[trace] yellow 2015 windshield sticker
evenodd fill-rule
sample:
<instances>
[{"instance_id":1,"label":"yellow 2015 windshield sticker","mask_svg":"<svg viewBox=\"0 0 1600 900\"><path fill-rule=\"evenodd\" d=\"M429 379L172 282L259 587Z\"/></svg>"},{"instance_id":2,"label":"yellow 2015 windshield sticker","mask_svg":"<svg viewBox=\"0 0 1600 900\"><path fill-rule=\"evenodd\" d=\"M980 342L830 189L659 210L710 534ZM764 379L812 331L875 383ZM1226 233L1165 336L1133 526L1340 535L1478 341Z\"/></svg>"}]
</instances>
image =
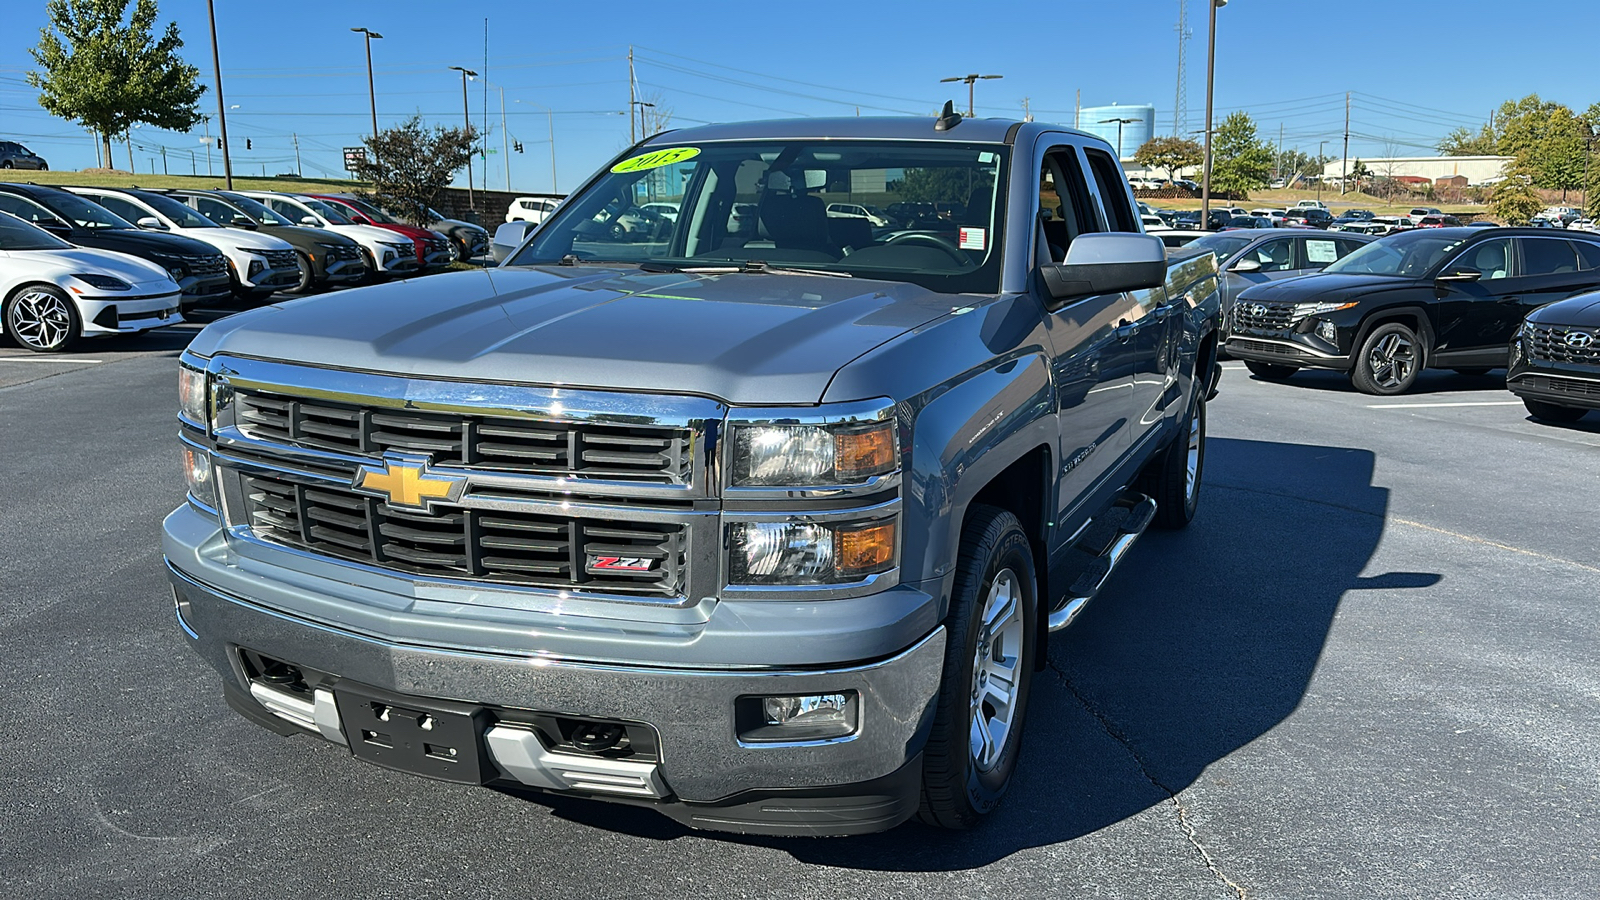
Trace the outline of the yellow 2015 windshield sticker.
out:
<instances>
[{"instance_id":1,"label":"yellow 2015 windshield sticker","mask_svg":"<svg viewBox=\"0 0 1600 900\"><path fill-rule=\"evenodd\" d=\"M624 173L648 170L691 159L701 152L699 148L691 147L675 147L656 150L620 162L611 167L610 173Z\"/></svg>"}]
</instances>

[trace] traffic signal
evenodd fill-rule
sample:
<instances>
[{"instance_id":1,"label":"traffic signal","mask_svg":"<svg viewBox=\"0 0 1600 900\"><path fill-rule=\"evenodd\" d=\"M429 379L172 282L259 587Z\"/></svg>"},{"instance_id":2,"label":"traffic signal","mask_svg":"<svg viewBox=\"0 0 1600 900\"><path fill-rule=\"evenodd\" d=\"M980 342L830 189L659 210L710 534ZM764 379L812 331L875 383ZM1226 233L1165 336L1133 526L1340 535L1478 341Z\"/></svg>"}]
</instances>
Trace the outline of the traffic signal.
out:
<instances>
[{"instance_id":1,"label":"traffic signal","mask_svg":"<svg viewBox=\"0 0 1600 900\"><path fill-rule=\"evenodd\" d=\"M520 154L523 153L523 144L519 141L513 142L513 151Z\"/></svg>"},{"instance_id":2,"label":"traffic signal","mask_svg":"<svg viewBox=\"0 0 1600 900\"><path fill-rule=\"evenodd\" d=\"M220 138L216 138L216 148L221 151L222 148L222 142Z\"/></svg>"},{"instance_id":3,"label":"traffic signal","mask_svg":"<svg viewBox=\"0 0 1600 900\"><path fill-rule=\"evenodd\" d=\"M246 149L248 150L252 149L252 144L251 139L247 138L246 143Z\"/></svg>"}]
</instances>

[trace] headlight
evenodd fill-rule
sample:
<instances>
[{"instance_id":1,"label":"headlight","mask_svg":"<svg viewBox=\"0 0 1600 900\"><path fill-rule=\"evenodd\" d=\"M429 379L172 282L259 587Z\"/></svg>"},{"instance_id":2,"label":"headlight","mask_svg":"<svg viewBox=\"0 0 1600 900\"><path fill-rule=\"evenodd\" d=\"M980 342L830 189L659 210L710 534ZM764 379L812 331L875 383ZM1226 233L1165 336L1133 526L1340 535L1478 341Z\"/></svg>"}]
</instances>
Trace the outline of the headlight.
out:
<instances>
[{"instance_id":1,"label":"headlight","mask_svg":"<svg viewBox=\"0 0 1600 900\"><path fill-rule=\"evenodd\" d=\"M1344 303L1307 303L1295 304L1294 319L1302 319L1306 317L1339 311L1357 306L1357 302L1348 302Z\"/></svg>"},{"instance_id":2,"label":"headlight","mask_svg":"<svg viewBox=\"0 0 1600 900\"><path fill-rule=\"evenodd\" d=\"M202 370L180 363L178 388L181 416L195 426L209 430L208 375Z\"/></svg>"},{"instance_id":3,"label":"headlight","mask_svg":"<svg viewBox=\"0 0 1600 900\"><path fill-rule=\"evenodd\" d=\"M736 486L812 487L859 483L873 476L892 472L897 466L895 422L891 420L871 423L823 426L813 425L735 426L732 484Z\"/></svg>"},{"instance_id":4,"label":"headlight","mask_svg":"<svg viewBox=\"0 0 1600 900\"><path fill-rule=\"evenodd\" d=\"M92 273L72 274L71 276L99 290L114 291L126 291L130 289L131 285L117 278L101 274Z\"/></svg>"},{"instance_id":5,"label":"headlight","mask_svg":"<svg viewBox=\"0 0 1600 900\"><path fill-rule=\"evenodd\" d=\"M743 522L732 525L730 547L730 584L831 584L852 582L894 568L896 556L897 525L893 519L862 523Z\"/></svg>"},{"instance_id":6,"label":"headlight","mask_svg":"<svg viewBox=\"0 0 1600 900\"><path fill-rule=\"evenodd\" d=\"M186 445L182 448L183 469L188 493L195 500L212 509L218 508L218 501L214 473L209 456L206 451Z\"/></svg>"}]
</instances>

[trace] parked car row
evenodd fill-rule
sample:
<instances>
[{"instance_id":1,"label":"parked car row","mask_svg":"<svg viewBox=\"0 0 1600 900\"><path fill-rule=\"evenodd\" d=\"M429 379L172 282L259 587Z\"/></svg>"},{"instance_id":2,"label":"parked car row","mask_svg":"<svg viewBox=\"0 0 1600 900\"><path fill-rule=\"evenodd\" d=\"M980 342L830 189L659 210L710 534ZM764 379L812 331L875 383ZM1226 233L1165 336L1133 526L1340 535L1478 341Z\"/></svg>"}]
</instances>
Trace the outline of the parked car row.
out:
<instances>
[{"instance_id":1,"label":"parked car row","mask_svg":"<svg viewBox=\"0 0 1600 900\"><path fill-rule=\"evenodd\" d=\"M1410 230L1377 239L1351 234L1336 239L1364 242L1314 274L1250 285L1230 299L1227 285L1239 272L1237 251L1224 264L1226 350L1262 379L1282 381L1304 367L1346 371L1357 390L1374 395L1394 395L1410 390L1424 369L1450 369L1467 375L1508 366L1507 384L1535 418L1569 422L1600 406L1600 235L1584 232L1555 235L1538 229L1443 227ZM1216 235L1209 240L1238 240L1230 235Z\"/></svg>"}]
</instances>

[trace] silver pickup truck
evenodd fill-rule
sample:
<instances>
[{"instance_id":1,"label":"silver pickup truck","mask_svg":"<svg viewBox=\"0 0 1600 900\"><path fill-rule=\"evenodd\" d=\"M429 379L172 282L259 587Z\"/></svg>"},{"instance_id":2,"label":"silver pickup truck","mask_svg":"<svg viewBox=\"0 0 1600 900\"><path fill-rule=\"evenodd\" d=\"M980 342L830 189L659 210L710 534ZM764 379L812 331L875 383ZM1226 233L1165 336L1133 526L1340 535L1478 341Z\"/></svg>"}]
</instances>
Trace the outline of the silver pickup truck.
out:
<instances>
[{"instance_id":1,"label":"silver pickup truck","mask_svg":"<svg viewBox=\"0 0 1600 900\"><path fill-rule=\"evenodd\" d=\"M914 815L947 828L974 825L1001 800L1017 764L1032 674L1044 665L1048 634L1070 624L1147 526L1182 528L1194 515L1204 465L1206 402L1216 380L1216 260L1208 253L1168 264L1160 240L1143 234L1122 169L1103 139L1053 125L958 117L931 119L814 119L709 126L654 136L610 162L496 269L431 277L258 308L211 324L180 361L180 435L189 496L164 522L164 550L181 627L241 715L278 733L320 736L381 767L508 791L546 791L642 805L700 829L773 834L853 834L890 828ZM830 203L873 205L888 224L827 213Z\"/></svg>"}]
</instances>

